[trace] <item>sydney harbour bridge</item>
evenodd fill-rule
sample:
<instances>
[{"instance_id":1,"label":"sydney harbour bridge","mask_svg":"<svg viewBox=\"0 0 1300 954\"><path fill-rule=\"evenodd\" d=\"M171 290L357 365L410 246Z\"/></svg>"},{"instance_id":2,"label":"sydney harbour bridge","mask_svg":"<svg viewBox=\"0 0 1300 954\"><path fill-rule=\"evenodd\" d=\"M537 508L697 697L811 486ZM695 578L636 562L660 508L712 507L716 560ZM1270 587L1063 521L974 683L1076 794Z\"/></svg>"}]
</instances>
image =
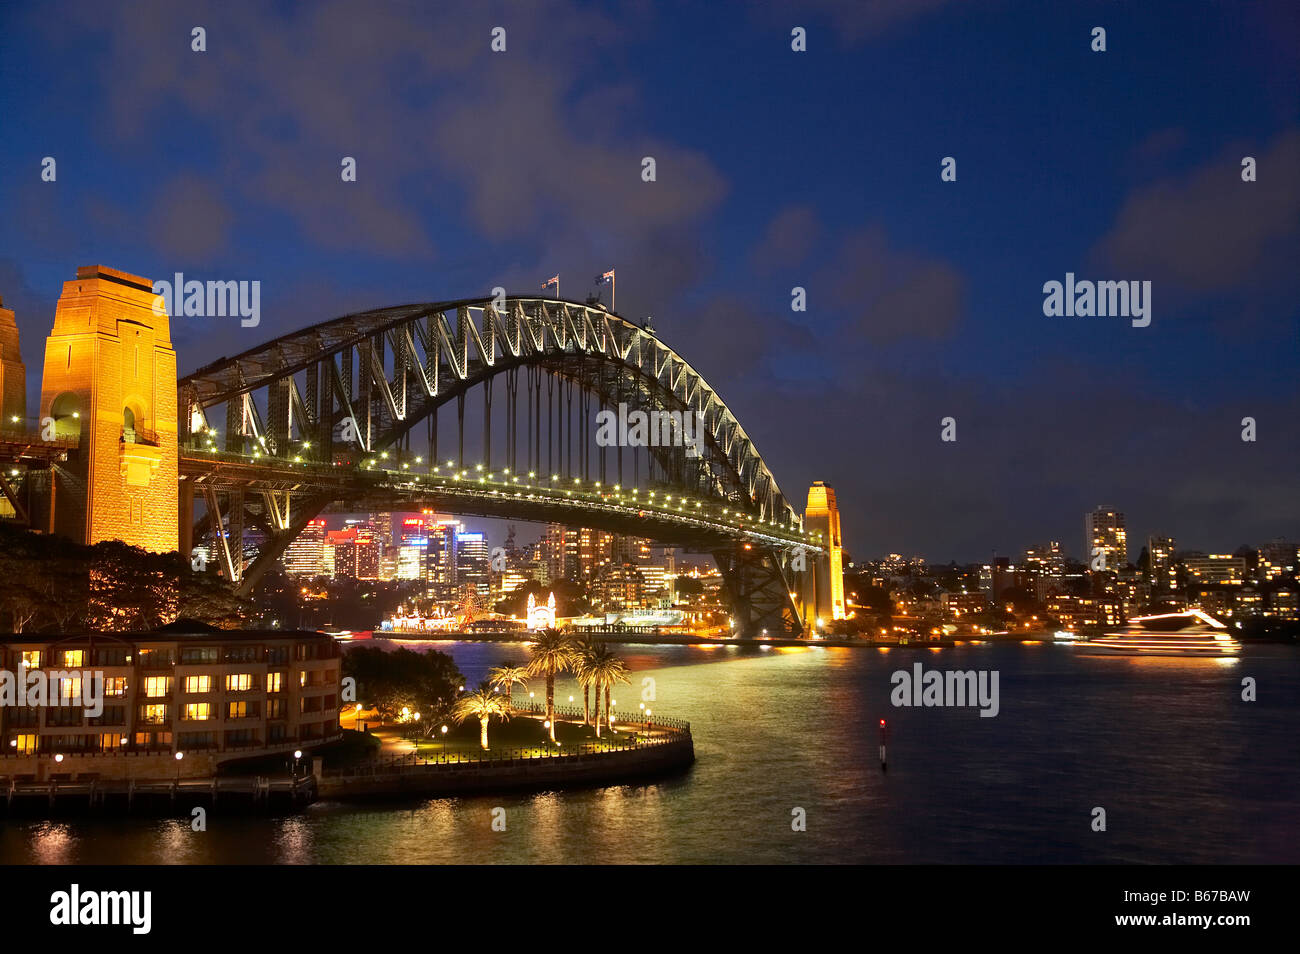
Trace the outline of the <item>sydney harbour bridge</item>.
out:
<instances>
[{"instance_id":1,"label":"sydney harbour bridge","mask_svg":"<svg viewBox=\"0 0 1300 954\"><path fill-rule=\"evenodd\" d=\"M645 325L629 322L598 303L506 295L394 306L334 318L205 365L177 381L166 316L143 309L153 290L145 279L93 265L65 285L46 352L39 441L0 433L0 447L24 472L49 468L49 477L0 488L31 525L91 541L110 537L189 554L197 543L210 543L222 574L246 595L303 529L327 509L361 512L410 509L566 524L642 537L714 556L740 635L809 633L815 615L842 615L842 588L829 585L840 572L838 514L798 514L736 416L689 362ZM623 407L669 423L655 446L598 446L598 412ZM694 441L681 439L684 420L699 429ZM174 511L176 535L156 533ZM162 393L167 381L175 381L175 405ZM152 361L140 370L141 341Z\"/></svg>"}]
</instances>

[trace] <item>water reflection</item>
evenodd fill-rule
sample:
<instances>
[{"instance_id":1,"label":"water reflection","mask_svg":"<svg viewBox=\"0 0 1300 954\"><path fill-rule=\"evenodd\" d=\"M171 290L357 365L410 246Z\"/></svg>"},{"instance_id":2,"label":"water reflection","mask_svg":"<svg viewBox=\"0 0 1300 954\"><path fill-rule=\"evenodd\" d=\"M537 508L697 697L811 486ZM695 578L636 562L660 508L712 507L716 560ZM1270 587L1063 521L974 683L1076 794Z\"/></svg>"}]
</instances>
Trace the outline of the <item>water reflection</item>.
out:
<instances>
[{"instance_id":1,"label":"water reflection","mask_svg":"<svg viewBox=\"0 0 1300 954\"><path fill-rule=\"evenodd\" d=\"M188 821L115 820L0 824L0 860L12 863L413 863L417 864L594 862L735 863L898 862L1297 862L1300 777L1294 742L1300 671L1296 653L1283 647L1252 648L1243 660L1083 656L1064 646L1005 646L984 642L931 653L883 646L879 652L830 647L621 647L635 675L620 708L636 710L642 677L654 678L656 714L692 721L698 762L685 776L647 784L483 798L420 800L398 805L321 803L290 817L209 817L209 833L192 833ZM890 673L923 660L930 667L996 669L1001 675L1001 713L987 720L970 708L892 708ZM518 664L527 657L523 644L447 644L470 685L502 662ZM1089 808L1100 803L1124 821L1101 840L1085 824ZM1244 670L1272 686L1259 703L1243 703L1239 678ZM881 772L876 754L881 717L890 725L890 770ZM557 697L581 703L581 690L571 678L557 679ZM792 810L807 812L807 832L791 831ZM505 809L506 831L492 830L493 808Z\"/></svg>"}]
</instances>

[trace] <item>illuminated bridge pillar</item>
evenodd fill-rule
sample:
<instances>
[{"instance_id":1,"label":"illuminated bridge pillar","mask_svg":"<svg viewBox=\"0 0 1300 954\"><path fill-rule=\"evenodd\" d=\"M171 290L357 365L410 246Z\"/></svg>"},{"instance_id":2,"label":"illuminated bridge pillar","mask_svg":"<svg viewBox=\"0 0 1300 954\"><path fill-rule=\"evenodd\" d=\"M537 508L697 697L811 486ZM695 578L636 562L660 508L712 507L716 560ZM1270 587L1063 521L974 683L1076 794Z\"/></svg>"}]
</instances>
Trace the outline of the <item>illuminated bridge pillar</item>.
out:
<instances>
[{"instance_id":1,"label":"illuminated bridge pillar","mask_svg":"<svg viewBox=\"0 0 1300 954\"><path fill-rule=\"evenodd\" d=\"M846 618L845 607L840 519L834 490L822 481L815 481L809 491L804 520L804 529L814 534L820 534L819 545L825 547L825 555L809 562L809 571L803 575L805 616L808 623L814 626L819 618L824 622Z\"/></svg>"},{"instance_id":2,"label":"illuminated bridge pillar","mask_svg":"<svg viewBox=\"0 0 1300 954\"><path fill-rule=\"evenodd\" d=\"M26 431L26 377L19 344L19 333L13 310L0 307L0 415L0 430ZM0 306L4 305L0 298Z\"/></svg>"},{"instance_id":3,"label":"illuminated bridge pillar","mask_svg":"<svg viewBox=\"0 0 1300 954\"><path fill-rule=\"evenodd\" d=\"M40 410L42 428L57 438L76 439L79 448L56 470L50 493L53 531L82 543L116 540L157 552L175 551L178 541L177 375L175 354L170 341L168 316L154 313L151 281L103 266L79 267L76 280L65 282L46 347Z\"/></svg>"}]
</instances>

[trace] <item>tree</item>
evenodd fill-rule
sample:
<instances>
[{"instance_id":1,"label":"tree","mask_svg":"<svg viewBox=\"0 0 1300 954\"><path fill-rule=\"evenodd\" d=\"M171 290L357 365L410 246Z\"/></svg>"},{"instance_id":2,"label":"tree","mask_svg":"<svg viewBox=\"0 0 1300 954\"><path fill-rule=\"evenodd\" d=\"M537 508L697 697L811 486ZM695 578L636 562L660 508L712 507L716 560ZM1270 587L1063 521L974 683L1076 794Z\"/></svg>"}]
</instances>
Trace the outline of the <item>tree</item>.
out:
<instances>
[{"instance_id":1,"label":"tree","mask_svg":"<svg viewBox=\"0 0 1300 954\"><path fill-rule=\"evenodd\" d=\"M510 718L510 709L505 699L485 687L480 687L457 700L452 711L456 719L462 723L476 717L480 722L481 732L480 745L485 752L489 748L488 735L489 720L493 716L499 716L504 722Z\"/></svg>"},{"instance_id":2,"label":"tree","mask_svg":"<svg viewBox=\"0 0 1300 954\"><path fill-rule=\"evenodd\" d=\"M352 647L343 656L342 673L355 679L360 702L378 709L382 719L393 720L403 708L432 715L450 707L464 679L450 656L436 651L418 652L408 649L385 650L377 647Z\"/></svg>"},{"instance_id":3,"label":"tree","mask_svg":"<svg viewBox=\"0 0 1300 954\"><path fill-rule=\"evenodd\" d=\"M571 637L555 629L545 629L538 634L531 648L531 658L527 667L529 674L533 676L544 676L546 681L546 712L551 742L555 741L554 684L556 674L570 669L576 661L574 643Z\"/></svg>"},{"instance_id":4,"label":"tree","mask_svg":"<svg viewBox=\"0 0 1300 954\"><path fill-rule=\"evenodd\" d=\"M600 737L601 715L600 710L601 690L604 689L605 717L606 724L613 732L610 720L610 701L612 686L621 683L630 683L629 670L623 660L610 652L607 646L601 644L594 652L589 664L592 681L596 688L597 707L595 725L597 737Z\"/></svg>"},{"instance_id":5,"label":"tree","mask_svg":"<svg viewBox=\"0 0 1300 954\"><path fill-rule=\"evenodd\" d=\"M590 692L593 682L592 677L591 662L596 652L596 646L586 638L575 641L575 662L574 667L575 675L583 689L584 699L584 725L590 725Z\"/></svg>"},{"instance_id":6,"label":"tree","mask_svg":"<svg viewBox=\"0 0 1300 954\"><path fill-rule=\"evenodd\" d=\"M528 670L524 667L516 667L503 664L489 671L489 679L492 686L498 689L505 687L507 704L512 709L512 691L515 684L527 689L527 682Z\"/></svg>"},{"instance_id":7,"label":"tree","mask_svg":"<svg viewBox=\"0 0 1300 954\"><path fill-rule=\"evenodd\" d=\"M225 628L239 627L251 614L252 604L235 596L229 585L214 574L195 571L178 553L157 554L111 540L86 547L55 535L33 533L9 527L0 527L0 614L17 630L66 632L77 629L101 632L144 631L168 624L183 616Z\"/></svg>"}]
</instances>

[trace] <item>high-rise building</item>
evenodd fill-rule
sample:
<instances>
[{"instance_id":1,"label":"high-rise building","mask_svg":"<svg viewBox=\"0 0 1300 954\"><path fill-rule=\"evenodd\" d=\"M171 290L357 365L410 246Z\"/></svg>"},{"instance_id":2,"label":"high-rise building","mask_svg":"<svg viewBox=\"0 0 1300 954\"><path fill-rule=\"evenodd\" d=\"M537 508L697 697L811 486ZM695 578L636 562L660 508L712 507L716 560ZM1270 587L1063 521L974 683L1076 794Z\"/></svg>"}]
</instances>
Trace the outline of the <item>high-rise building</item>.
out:
<instances>
[{"instance_id":1,"label":"high-rise building","mask_svg":"<svg viewBox=\"0 0 1300 954\"><path fill-rule=\"evenodd\" d=\"M1173 537L1158 535L1148 536L1147 546L1148 560L1147 579L1152 592L1172 590L1177 587L1177 568L1175 560L1176 543Z\"/></svg>"},{"instance_id":2,"label":"high-rise building","mask_svg":"<svg viewBox=\"0 0 1300 954\"><path fill-rule=\"evenodd\" d=\"M381 565L380 560L381 546L376 532L369 520L350 518L345 521L345 529L352 529L355 533L354 543L355 549L355 578L362 580L380 580Z\"/></svg>"},{"instance_id":3,"label":"high-rise building","mask_svg":"<svg viewBox=\"0 0 1300 954\"><path fill-rule=\"evenodd\" d=\"M334 573L332 547L327 555L327 531L325 519L315 519L310 521L300 534L290 543L282 558L282 563L285 572L288 576L310 578L320 576L329 576Z\"/></svg>"},{"instance_id":4,"label":"high-rise building","mask_svg":"<svg viewBox=\"0 0 1300 954\"><path fill-rule=\"evenodd\" d=\"M426 528L426 518L422 516L406 515L401 517L397 551L395 575L398 580L424 580L426 573L428 539Z\"/></svg>"},{"instance_id":5,"label":"high-rise building","mask_svg":"<svg viewBox=\"0 0 1300 954\"><path fill-rule=\"evenodd\" d=\"M604 566L591 587L593 600L605 612L628 612L647 608L645 580L637 566L631 563L619 564L611 564Z\"/></svg>"},{"instance_id":6,"label":"high-rise building","mask_svg":"<svg viewBox=\"0 0 1300 954\"><path fill-rule=\"evenodd\" d=\"M1044 544L1039 544L1026 548L1023 561L1025 570L1038 579L1059 579L1063 576L1065 560L1060 541L1050 541Z\"/></svg>"},{"instance_id":7,"label":"high-rise building","mask_svg":"<svg viewBox=\"0 0 1300 954\"><path fill-rule=\"evenodd\" d=\"M463 531L456 534L457 558L457 585L473 585L481 597L488 597L490 589L490 567L488 543L485 534L478 532L467 532Z\"/></svg>"},{"instance_id":8,"label":"high-rise building","mask_svg":"<svg viewBox=\"0 0 1300 954\"><path fill-rule=\"evenodd\" d=\"M605 531L588 528L572 528L559 524L549 524L543 539L544 558L548 565L551 579L589 582L597 576L602 568L610 563L614 535Z\"/></svg>"},{"instance_id":9,"label":"high-rise building","mask_svg":"<svg viewBox=\"0 0 1300 954\"><path fill-rule=\"evenodd\" d=\"M1124 514L1110 507L1099 506L1085 516L1085 563L1091 568L1099 568L1116 573L1128 564L1128 553ZM1104 557L1104 564L1099 564L1099 557Z\"/></svg>"},{"instance_id":10,"label":"high-rise building","mask_svg":"<svg viewBox=\"0 0 1300 954\"><path fill-rule=\"evenodd\" d=\"M426 585L428 593L443 598L449 595L457 583L457 565L458 561L457 534L464 528L455 518L432 515L426 518L426 528L428 543L426 549Z\"/></svg>"},{"instance_id":11,"label":"high-rise building","mask_svg":"<svg viewBox=\"0 0 1300 954\"><path fill-rule=\"evenodd\" d=\"M358 568L357 532L355 528L327 531L327 545L333 549L334 556L332 578L358 579Z\"/></svg>"}]
</instances>

